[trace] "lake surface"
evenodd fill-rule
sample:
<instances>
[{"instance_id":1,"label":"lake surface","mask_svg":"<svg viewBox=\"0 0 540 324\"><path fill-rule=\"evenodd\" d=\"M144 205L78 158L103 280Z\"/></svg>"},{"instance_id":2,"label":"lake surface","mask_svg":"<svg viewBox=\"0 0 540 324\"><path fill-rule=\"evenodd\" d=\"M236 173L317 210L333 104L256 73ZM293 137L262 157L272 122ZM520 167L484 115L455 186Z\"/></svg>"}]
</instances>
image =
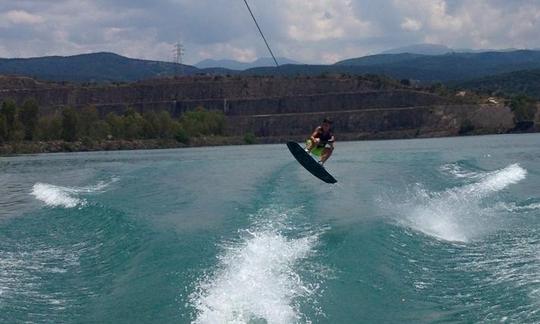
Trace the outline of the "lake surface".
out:
<instances>
[{"instance_id":1,"label":"lake surface","mask_svg":"<svg viewBox=\"0 0 540 324\"><path fill-rule=\"evenodd\" d=\"M101 323L265 323L502 322L540 323L540 134L526 134L416 140L337 142L335 154L325 166L340 182L329 186L310 175L292 158L285 145L238 146L169 150L52 154L0 158L0 322Z\"/></svg>"}]
</instances>

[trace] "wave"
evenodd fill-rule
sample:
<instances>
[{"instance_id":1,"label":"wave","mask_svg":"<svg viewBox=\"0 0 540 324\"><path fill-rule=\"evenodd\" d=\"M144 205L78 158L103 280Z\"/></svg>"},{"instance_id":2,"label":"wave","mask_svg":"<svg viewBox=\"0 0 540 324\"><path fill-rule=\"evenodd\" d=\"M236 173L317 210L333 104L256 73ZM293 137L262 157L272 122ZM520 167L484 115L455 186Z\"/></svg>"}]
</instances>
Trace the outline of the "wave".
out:
<instances>
[{"instance_id":1,"label":"wave","mask_svg":"<svg viewBox=\"0 0 540 324\"><path fill-rule=\"evenodd\" d=\"M497 206L501 209L511 212L521 212L525 211L525 212L529 211L533 211L539 209L540 209L540 203L533 203L521 205L517 205L516 203L501 203Z\"/></svg>"},{"instance_id":2,"label":"wave","mask_svg":"<svg viewBox=\"0 0 540 324\"><path fill-rule=\"evenodd\" d=\"M47 276L52 276L56 274L63 274L70 270L76 268L80 265L79 261L81 252L76 250L65 250L58 248L41 248L35 249L30 245L24 245L22 251L4 251L0 250L0 302L5 301L11 301L18 299L35 302L38 300L43 300L50 304L62 303L65 307L64 299L59 297L61 294L51 294L43 293L40 289L43 282L37 273Z\"/></svg>"},{"instance_id":3,"label":"wave","mask_svg":"<svg viewBox=\"0 0 540 324\"><path fill-rule=\"evenodd\" d=\"M206 276L199 282L196 290L190 297L191 302L197 312L195 323L246 323L251 322L286 323L297 322L301 320L302 316L296 302L298 298L305 298L315 295L319 284L308 284L303 281L297 267L299 262L313 254L319 235L312 233L299 238L288 238L281 232L284 228L284 223L271 221L264 225L259 225L243 233L243 239L239 242L225 245L223 253L219 257L218 269L211 275Z\"/></svg>"},{"instance_id":4,"label":"wave","mask_svg":"<svg viewBox=\"0 0 540 324\"><path fill-rule=\"evenodd\" d=\"M512 164L502 169L473 176L480 179L476 182L441 192L430 192L422 188L417 188L408 201L397 205L398 210L407 212L398 221L408 227L443 240L466 242L492 229L498 224L492 217L495 213L494 208L482 204L486 198L526 178L527 171L517 164Z\"/></svg>"},{"instance_id":5,"label":"wave","mask_svg":"<svg viewBox=\"0 0 540 324\"><path fill-rule=\"evenodd\" d=\"M444 173L449 174L456 178L461 179L465 178L470 179L477 179L482 177L483 175L481 172L473 171L466 168L461 165L461 163L451 163L440 166L440 171Z\"/></svg>"},{"instance_id":6,"label":"wave","mask_svg":"<svg viewBox=\"0 0 540 324\"><path fill-rule=\"evenodd\" d=\"M83 187L66 187L43 183L39 183L34 184L31 194L37 199L43 202L48 206L53 207L59 207L72 208L85 206L88 202L83 198L79 197L79 194L87 194L103 192L109 185L117 181L117 177L107 182L103 181L98 182L96 185Z\"/></svg>"}]
</instances>

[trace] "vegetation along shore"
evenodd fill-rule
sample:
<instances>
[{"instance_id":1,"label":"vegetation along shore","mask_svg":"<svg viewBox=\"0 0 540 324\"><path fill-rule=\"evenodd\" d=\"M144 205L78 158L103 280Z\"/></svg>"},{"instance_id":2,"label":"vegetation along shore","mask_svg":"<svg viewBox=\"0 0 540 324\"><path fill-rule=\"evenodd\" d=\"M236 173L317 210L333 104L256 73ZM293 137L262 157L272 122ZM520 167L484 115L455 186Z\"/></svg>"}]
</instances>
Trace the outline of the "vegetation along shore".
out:
<instances>
[{"instance_id":1,"label":"vegetation along shore","mask_svg":"<svg viewBox=\"0 0 540 324\"><path fill-rule=\"evenodd\" d=\"M340 140L430 137L539 131L538 102L525 96L494 97L473 91L447 87L441 84L420 86L409 80L397 80L375 75L352 76L344 74L336 75L323 74L318 76L281 77L277 76L200 76L154 79L130 83L87 84L45 82L23 77L0 77L0 151L2 155L28 153L167 148L212 145L267 143L277 143L292 139L301 140L324 117L334 118L336 131Z\"/></svg>"}]
</instances>

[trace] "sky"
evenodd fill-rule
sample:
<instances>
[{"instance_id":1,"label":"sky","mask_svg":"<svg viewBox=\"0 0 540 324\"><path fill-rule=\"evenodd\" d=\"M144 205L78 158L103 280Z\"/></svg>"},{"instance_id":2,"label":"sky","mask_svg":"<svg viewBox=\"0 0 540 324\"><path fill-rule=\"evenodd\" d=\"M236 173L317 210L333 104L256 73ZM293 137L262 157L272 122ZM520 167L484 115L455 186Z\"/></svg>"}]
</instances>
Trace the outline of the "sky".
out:
<instances>
[{"instance_id":1,"label":"sky","mask_svg":"<svg viewBox=\"0 0 540 324\"><path fill-rule=\"evenodd\" d=\"M0 57L6 58L54 55L68 55L106 51L134 58L173 61L174 44L181 42L185 49L183 63L194 64L203 59L233 59L245 62L269 56L243 0L0 0ZM276 56L285 57L306 63L333 63L342 59L374 54L393 48L420 43L444 44L452 48L489 49L524 48L540 48L540 0L272 0L248 0Z\"/></svg>"}]
</instances>

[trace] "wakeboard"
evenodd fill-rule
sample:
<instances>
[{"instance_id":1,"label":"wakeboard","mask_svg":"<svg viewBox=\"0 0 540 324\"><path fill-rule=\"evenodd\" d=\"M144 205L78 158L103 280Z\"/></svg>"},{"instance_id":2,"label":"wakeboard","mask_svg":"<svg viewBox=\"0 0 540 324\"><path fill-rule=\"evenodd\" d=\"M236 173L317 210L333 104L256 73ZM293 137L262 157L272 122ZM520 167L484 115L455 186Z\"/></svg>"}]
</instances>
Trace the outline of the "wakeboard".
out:
<instances>
[{"instance_id":1,"label":"wakeboard","mask_svg":"<svg viewBox=\"0 0 540 324\"><path fill-rule=\"evenodd\" d=\"M316 177L323 181L327 183L337 183L337 181L331 174L327 172L325 168L312 158L312 156L301 147L298 143L294 142L287 142L287 146L290 151L297 161L308 171Z\"/></svg>"}]
</instances>

